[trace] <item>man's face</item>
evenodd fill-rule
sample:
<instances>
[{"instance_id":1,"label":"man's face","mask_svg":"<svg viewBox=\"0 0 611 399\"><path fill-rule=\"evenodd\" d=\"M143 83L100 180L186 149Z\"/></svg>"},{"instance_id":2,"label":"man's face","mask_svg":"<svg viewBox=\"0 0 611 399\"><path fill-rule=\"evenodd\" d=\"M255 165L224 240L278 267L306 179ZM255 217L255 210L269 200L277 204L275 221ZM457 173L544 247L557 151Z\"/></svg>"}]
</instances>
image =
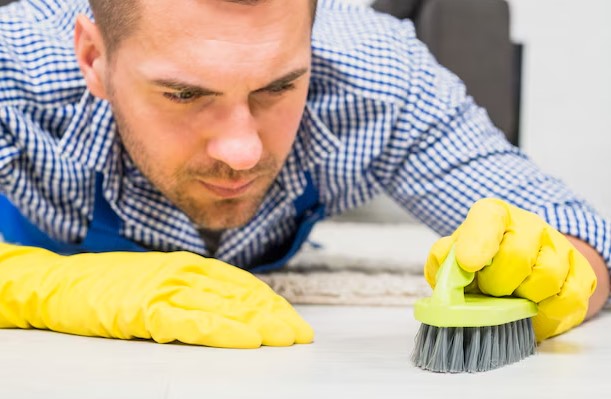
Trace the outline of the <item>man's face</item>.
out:
<instances>
[{"instance_id":1,"label":"man's face","mask_svg":"<svg viewBox=\"0 0 611 399\"><path fill-rule=\"evenodd\" d=\"M305 105L309 81L311 56L310 46L311 20L308 0L266 0L252 6L216 0L181 1L141 1L141 18L135 31L119 44L112 62L106 66L104 84L107 97L112 105L120 136L132 159L146 177L170 200L181 209L200 227L219 229L239 227L252 218L287 157L295 138Z\"/></svg>"}]
</instances>

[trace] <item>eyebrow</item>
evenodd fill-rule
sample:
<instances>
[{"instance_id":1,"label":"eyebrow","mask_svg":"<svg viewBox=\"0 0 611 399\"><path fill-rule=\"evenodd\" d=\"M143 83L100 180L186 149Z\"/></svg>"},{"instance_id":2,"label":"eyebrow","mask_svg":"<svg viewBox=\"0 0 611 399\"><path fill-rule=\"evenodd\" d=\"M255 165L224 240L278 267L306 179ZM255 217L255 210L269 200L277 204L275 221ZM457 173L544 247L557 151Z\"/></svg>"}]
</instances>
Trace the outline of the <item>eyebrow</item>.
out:
<instances>
[{"instance_id":1,"label":"eyebrow","mask_svg":"<svg viewBox=\"0 0 611 399\"><path fill-rule=\"evenodd\" d=\"M224 94L205 87L174 79L162 79L155 79L151 81L154 85L170 89L176 91L192 91L201 96L220 96ZM294 81L308 72L309 68L301 68L290 72L278 78L261 88L253 91L255 93L269 90L287 85Z\"/></svg>"}]
</instances>

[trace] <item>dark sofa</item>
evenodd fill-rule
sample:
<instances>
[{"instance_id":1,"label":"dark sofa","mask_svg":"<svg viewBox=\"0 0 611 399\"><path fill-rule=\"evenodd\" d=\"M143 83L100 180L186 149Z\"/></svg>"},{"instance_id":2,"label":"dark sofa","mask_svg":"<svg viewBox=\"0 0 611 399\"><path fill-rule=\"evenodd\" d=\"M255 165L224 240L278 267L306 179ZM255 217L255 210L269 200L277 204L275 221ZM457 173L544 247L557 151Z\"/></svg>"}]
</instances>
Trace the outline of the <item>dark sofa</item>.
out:
<instances>
[{"instance_id":1,"label":"dark sofa","mask_svg":"<svg viewBox=\"0 0 611 399\"><path fill-rule=\"evenodd\" d=\"M510 38L510 11L507 2L503 0L377 0L371 5L374 9L388 13L400 18L408 18L414 22L419 37L429 48L441 64L453 71L464 81L469 92L479 104L486 108L495 125L504 131L510 142L519 144L519 115L521 72L521 46L513 43Z\"/></svg>"}]
</instances>

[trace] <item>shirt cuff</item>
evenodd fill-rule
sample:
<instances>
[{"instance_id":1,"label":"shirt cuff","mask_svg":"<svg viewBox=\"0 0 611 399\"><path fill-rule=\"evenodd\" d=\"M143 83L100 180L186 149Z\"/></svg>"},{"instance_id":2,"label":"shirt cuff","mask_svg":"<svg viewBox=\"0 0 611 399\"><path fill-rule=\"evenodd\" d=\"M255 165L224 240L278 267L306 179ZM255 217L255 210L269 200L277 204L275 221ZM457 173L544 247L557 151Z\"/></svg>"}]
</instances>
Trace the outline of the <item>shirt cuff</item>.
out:
<instances>
[{"instance_id":1,"label":"shirt cuff","mask_svg":"<svg viewBox=\"0 0 611 399\"><path fill-rule=\"evenodd\" d=\"M550 225L562 233L576 237L587 243L601 254L609 269L611 270L611 222L601 216L588 206L581 203L573 203L571 204L553 204L544 208L543 217Z\"/></svg>"}]
</instances>

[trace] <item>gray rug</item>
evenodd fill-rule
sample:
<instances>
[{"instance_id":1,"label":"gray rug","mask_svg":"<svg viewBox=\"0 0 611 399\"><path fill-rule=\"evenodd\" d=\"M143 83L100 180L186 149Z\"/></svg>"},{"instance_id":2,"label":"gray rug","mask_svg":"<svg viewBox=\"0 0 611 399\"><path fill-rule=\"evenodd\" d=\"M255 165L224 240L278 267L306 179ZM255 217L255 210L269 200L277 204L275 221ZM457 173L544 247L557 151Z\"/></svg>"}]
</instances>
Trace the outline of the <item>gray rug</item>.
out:
<instances>
[{"instance_id":1,"label":"gray rug","mask_svg":"<svg viewBox=\"0 0 611 399\"><path fill-rule=\"evenodd\" d=\"M284 270L258 276L293 304L371 305L379 306L412 304L418 298L430 295L431 291L423 276L423 265L431 245L438 238L435 234L422 225L409 223L401 224L380 224L335 222L331 221L318 224L312 233L310 240Z\"/></svg>"}]
</instances>

